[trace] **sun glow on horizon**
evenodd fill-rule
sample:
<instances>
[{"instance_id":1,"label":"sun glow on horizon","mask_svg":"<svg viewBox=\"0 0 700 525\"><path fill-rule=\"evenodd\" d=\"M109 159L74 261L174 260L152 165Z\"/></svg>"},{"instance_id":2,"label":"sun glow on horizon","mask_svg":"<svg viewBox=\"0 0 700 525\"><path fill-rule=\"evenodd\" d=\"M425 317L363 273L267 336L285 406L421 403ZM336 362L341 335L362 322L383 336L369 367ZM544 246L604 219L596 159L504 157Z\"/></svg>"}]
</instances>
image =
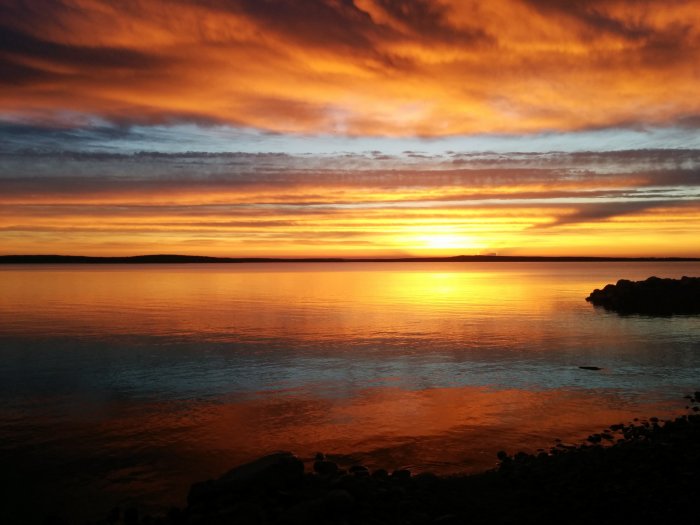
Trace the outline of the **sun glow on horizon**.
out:
<instances>
[{"instance_id":1,"label":"sun glow on horizon","mask_svg":"<svg viewBox=\"0 0 700 525\"><path fill-rule=\"evenodd\" d=\"M501 255L602 256L700 256L697 233L700 222L699 151L686 152L682 164L675 152L640 152L599 154L551 154L464 156L449 154L410 164L398 158L375 158L374 154L320 158L284 156L178 154L170 157L140 155L109 158L46 156L41 164L20 155L6 160L7 172L0 180L4 190L0 197L0 233L3 254L131 255L161 253L241 257L384 257L473 255L496 252ZM13 175L30 171L31 179Z\"/></svg>"},{"instance_id":2,"label":"sun glow on horizon","mask_svg":"<svg viewBox=\"0 0 700 525\"><path fill-rule=\"evenodd\" d=\"M422 252L426 251L432 255L453 255L457 252L468 254L474 253L482 249L482 245L478 244L472 236L463 233L455 232L452 228L438 229L433 229L420 227L416 227L414 232L410 233L406 238L399 237L396 242L406 247L406 251L417 252Z\"/></svg>"}]
</instances>

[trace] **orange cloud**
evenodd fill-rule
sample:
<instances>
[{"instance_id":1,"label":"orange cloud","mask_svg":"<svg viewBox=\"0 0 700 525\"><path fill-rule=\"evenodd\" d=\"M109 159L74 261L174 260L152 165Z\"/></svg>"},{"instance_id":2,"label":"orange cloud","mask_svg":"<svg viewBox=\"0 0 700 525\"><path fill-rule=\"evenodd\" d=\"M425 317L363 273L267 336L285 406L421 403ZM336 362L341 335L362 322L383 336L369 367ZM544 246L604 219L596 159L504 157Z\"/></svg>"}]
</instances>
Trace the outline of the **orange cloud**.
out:
<instances>
[{"instance_id":1,"label":"orange cloud","mask_svg":"<svg viewBox=\"0 0 700 525\"><path fill-rule=\"evenodd\" d=\"M119 122L220 122L280 132L402 136L413 135L435 136L478 133L528 133L555 130L565 131L623 126L662 126L696 122L700 107L697 91L700 56L700 12L693 1L654 2L625 0L556 2L548 0L517 0L473 1L321 0L301 2L238 0L179 1L131 0L115 4L101 0L69 0L54 3L9 1L1 9L0 61L4 72L0 85L0 111L4 118L68 124L79 115L93 115Z\"/></svg>"},{"instance_id":2,"label":"orange cloud","mask_svg":"<svg viewBox=\"0 0 700 525\"><path fill-rule=\"evenodd\" d=\"M448 155L416 160L408 155L388 161L362 155L315 158L306 156L229 154L119 155L5 155L0 172L0 237L3 253L56 253L123 254L167 252L237 256L325 256L454 255L496 251L501 254L699 256L697 240L700 188L698 152L638 151L633 152L520 155Z\"/></svg>"}]
</instances>

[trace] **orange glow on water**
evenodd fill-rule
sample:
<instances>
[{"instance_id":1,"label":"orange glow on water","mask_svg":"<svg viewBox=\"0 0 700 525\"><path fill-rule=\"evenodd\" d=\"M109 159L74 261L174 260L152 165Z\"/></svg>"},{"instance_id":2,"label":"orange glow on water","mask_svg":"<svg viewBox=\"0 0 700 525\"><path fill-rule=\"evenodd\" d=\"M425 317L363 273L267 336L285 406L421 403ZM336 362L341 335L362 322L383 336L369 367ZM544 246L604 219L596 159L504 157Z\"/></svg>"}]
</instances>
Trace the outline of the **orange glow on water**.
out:
<instances>
[{"instance_id":1,"label":"orange glow on water","mask_svg":"<svg viewBox=\"0 0 700 525\"><path fill-rule=\"evenodd\" d=\"M246 400L227 400L216 402L141 403L138 411L116 399L105 403L93 417L70 417L61 422L60 433L71 438L68 448L55 451L51 445L44 452L70 456L90 455L91 466L105 476L76 495L62 485L43 496L46 502L62 497L61 505L92 517L120 501L143 500L142 506L161 512L172 505L181 505L193 481L217 478L234 466L280 450L292 450L308 463L319 450L344 467L359 463L371 468L410 468L414 474L427 471L441 474L472 473L496 467L498 450L535 452L555 446L557 438L567 444L582 442L592 432L600 432L610 424L648 417L649 413L681 414L680 403L633 404L611 394L603 396L568 390L543 391L501 390L473 387L406 390L377 384L348 398L326 399L288 391ZM130 467L133 460L123 454L138 449L142 462ZM41 460L41 452L34 450L27 460ZM107 458L99 445L112 447Z\"/></svg>"},{"instance_id":2,"label":"orange glow on water","mask_svg":"<svg viewBox=\"0 0 700 525\"><path fill-rule=\"evenodd\" d=\"M227 265L118 265L0 266L0 334L3 344L2 439L13 447L2 461L9 471L31 476L43 501L98 514L132 497L158 508L181 504L192 481L219 476L229 467L279 449L292 450L308 461L319 450L345 465L360 462L372 467L401 467L445 473L478 471L494 466L498 449L532 451L553 446L556 438L575 443L613 423L629 421L633 417L674 415L683 403L679 396L695 380L691 342L697 331L697 318L658 319L622 318L595 309L582 299L592 289L621 276L635 280L652 274L673 277L697 273L698 263L517 264L393 263L273 264ZM683 389L669 392L669 377L676 377ZM579 365L603 365L604 369L590 373Z\"/></svg>"}]
</instances>

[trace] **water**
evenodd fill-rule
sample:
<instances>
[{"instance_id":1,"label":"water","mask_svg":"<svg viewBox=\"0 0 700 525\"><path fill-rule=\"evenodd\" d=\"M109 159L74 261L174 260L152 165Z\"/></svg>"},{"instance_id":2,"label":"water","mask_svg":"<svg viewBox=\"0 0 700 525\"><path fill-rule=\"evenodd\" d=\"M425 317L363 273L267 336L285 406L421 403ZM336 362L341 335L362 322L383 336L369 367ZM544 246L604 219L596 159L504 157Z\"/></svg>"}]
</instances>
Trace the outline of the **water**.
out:
<instances>
[{"instance_id":1,"label":"water","mask_svg":"<svg viewBox=\"0 0 700 525\"><path fill-rule=\"evenodd\" d=\"M496 450L534 450L551 446L556 438L576 442L612 423L648 416L670 416L683 410L682 395L700 388L700 316L624 317L594 308L583 300L592 289L621 278L700 276L700 263L520 263L340 264L314 264L106 266L0 266L0 460L9 511L29 522L51 512L80 520L101 517L115 504L136 504L148 512L183 504L188 486L194 481L220 475L229 467L274 450L289 449L307 459L320 449L342 462L452 473L484 470L494 466ZM578 366L599 366L600 372L582 370Z\"/></svg>"}]
</instances>

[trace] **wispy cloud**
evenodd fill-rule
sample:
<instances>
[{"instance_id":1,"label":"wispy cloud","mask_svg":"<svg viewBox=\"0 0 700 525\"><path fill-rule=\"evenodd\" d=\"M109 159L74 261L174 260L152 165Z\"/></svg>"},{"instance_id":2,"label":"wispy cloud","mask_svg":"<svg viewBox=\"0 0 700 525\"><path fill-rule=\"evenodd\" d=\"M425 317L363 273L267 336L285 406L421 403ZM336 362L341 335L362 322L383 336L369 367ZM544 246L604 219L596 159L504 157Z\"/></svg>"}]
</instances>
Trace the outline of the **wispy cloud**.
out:
<instances>
[{"instance_id":1,"label":"wispy cloud","mask_svg":"<svg viewBox=\"0 0 700 525\"><path fill-rule=\"evenodd\" d=\"M523 133L678 125L696 128L700 107L697 91L700 50L700 12L694 2L678 0L664 3L630 0L556 2L547 0L500 0L485 2L454 0L400 2L392 0L307 0L296 2L276 0L139 1L43 2L31 0L4 2L0 9L0 61L3 72L0 82L0 114L15 121L78 127L74 115L89 115L124 125L191 122L203 125L224 124L280 132L391 136L435 136L482 133Z\"/></svg>"},{"instance_id":2,"label":"wispy cloud","mask_svg":"<svg viewBox=\"0 0 700 525\"><path fill-rule=\"evenodd\" d=\"M293 255L366 254L472 253L485 250L506 253L565 253L698 255L695 237L700 218L700 151L636 151L522 154L464 153L383 155L375 153L316 156L279 154L153 154L19 153L0 155L0 236L6 253L45 251L112 253L116 244L129 253L151 245L150 251L260 255ZM552 231L559 234L557 246L552 246Z\"/></svg>"}]
</instances>

